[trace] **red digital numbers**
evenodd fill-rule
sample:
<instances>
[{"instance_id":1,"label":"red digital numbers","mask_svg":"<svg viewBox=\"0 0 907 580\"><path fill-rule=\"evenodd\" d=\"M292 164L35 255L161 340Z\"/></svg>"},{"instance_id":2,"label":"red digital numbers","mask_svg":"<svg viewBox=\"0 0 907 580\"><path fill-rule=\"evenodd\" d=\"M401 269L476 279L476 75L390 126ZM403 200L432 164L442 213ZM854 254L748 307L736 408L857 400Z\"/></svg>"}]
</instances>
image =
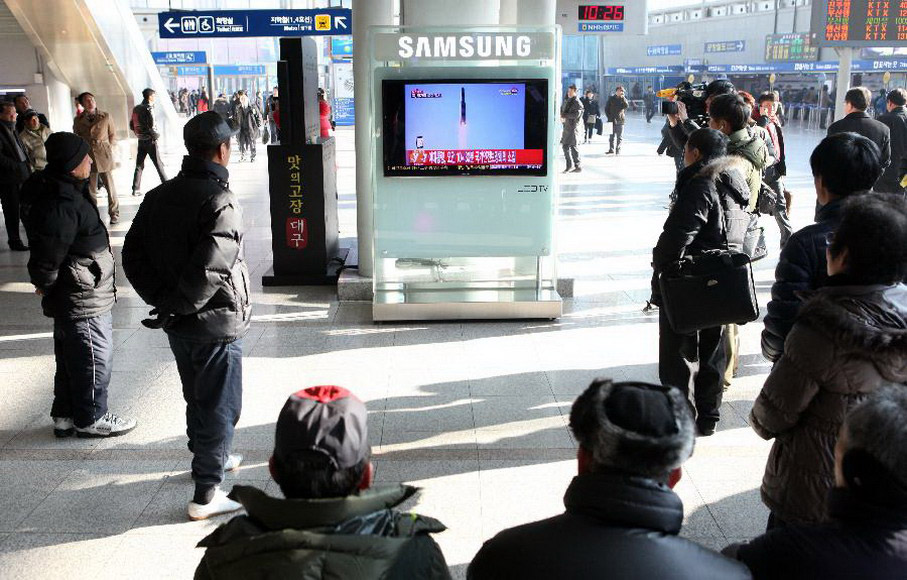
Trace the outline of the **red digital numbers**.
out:
<instances>
[{"instance_id":1,"label":"red digital numbers","mask_svg":"<svg viewBox=\"0 0 907 580\"><path fill-rule=\"evenodd\" d=\"M580 5L578 11L578 16L579 20L607 21L624 20L624 5Z\"/></svg>"}]
</instances>

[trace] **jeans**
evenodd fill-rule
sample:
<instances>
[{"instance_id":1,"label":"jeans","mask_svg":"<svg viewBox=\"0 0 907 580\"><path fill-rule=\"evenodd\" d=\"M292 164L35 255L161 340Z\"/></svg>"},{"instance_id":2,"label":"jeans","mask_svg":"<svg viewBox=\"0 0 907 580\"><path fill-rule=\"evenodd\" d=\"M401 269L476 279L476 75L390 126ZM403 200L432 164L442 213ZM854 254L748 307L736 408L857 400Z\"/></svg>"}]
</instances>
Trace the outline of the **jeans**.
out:
<instances>
[{"instance_id":1,"label":"jeans","mask_svg":"<svg viewBox=\"0 0 907 580\"><path fill-rule=\"evenodd\" d=\"M578 151L576 145L569 145L563 144L563 149L566 160L566 168L569 169L573 166L580 167L580 160Z\"/></svg>"},{"instance_id":2,"label":"jeans","mask_svg":"<svg viewBox=\"0 0 907 580\"><path fill-rule=\"evenodd\" d=\"M619 153L622 141L623 124L612 123L613 129L613 133L609 137L609 151L615 151ZM615 137L616 139L616 148L615 145Z\"/></svg>"},{"instance_id":3,"label":"jeans","mask_svg":"<svg viewBox=\"0 0 907 580\"><path fill-rule=\"evenodd\" d=\"M238 134L238 138L241 156L245 156L246 152L249 151L252 158L254 159L256 152L256 141L249 132L245 132L242 131Z\"/></svg>"},{"instance_id":4,"label":"jeans","mask_svg":"<svg viewBox=\"0 0 907 580\"><path fill-rule=\"evenodd\" d=\"M8 240L10 244L21 242L21 238L19 229L20 213L20 184L13 185L4 185L0 186L0 206L3 209L5 225L7 229Z\"/></svg>"},{"instance_id":5,"label":"jeans","mask_svg":"<svg viewBox=\"0 0 907 580\"><path fill-rule=\"evenodd\" d=\"M112 337L112 313L108 312L93 318L73 320L58 317L54 319L54 350L56 365L54 380L54 399L51 411L51 417L72 418L76 427L85 428L107 413L107 395L112 369L113 342Z\"/></svg>"},{"instance_id":6,"label":"jeans","mask_svg":"<svg viewBox=\"0 0 907 580\"><path fill-rule=\"evenodd\" d=\"M706 425L714 425L720 419L720 408L723 396L723 379L727 363L723 337L724 327L707 328L691 334L677 334L671 327L664 307L659 309L659 378L662 384L678 387L688 396L692 389L697 424ZM698 370L694 373L693 365L698 360Z\"/></svg>"},{"instance_id":7,"label":"jeans","mask_svg":"<svg viewBox=\"0 0 907 580\"><path fill-rule=\"evenodd\" d=\"M269 123L270 133L270 138L269 140L270 144L280 144L280 139L279 130L275 122L272 119Z\"/></svg>"},{"instance_id":8,"label":"jeans","mask_svg":"<svg viewBox=\"0 0 907 580\"><path fill-rule=\"evenodd\" d=\"M653 107L647 107L645 111L645 115L647 123L650 123L653 116L654 116L655 112L655 108Z\"/></svg>"},{"instance_id":9,"label":"jeans","mask_svg":"<svg viewBox=\"0 0 907 580\"><path fill-rule=\"evenodd\" d=\"M114 182L112 172L105 172L101 173L95 172L91 172L89 180L89 184L92 202L97 206L97 193L99 180L107 191L108 201L108 215L111 217L119 217L119 206L118 199Z\"/></svg>"},{"instance_id":10,"label":"jeans","mask_svg":"<svg viewBox=\"0 0 907 580\"><path fill-rule=\"evenodd\" d=\"M136 164L132 188L133 192L140 191L141 179L144 167L145 156L149 157L157 171L160 179L162 183L167 180L162 163L159 156L156 141L139 140L137 153Z\"/></svg>"},{"instance_id":11,"label":"jeans","mask_svg":"<svg viewBox=\"0 0 907 580\"><path fill-rule=\"evenodd\" d=\"M777 201L772 213L779 228L780 234L780 247L783 249L792 234L792 225L788 216L786 208L786 202L783 190L784 189L783 182L780 180L773 182L767 182L765 183L777 193Z\"/></svg>"},{"instance_id":12,"label":"jeans","mask_svg":"<svg viewBox=\"0 0 907 580\"><path fill-rule=\"evenodd\" d=\"M595 128L595 124L593 123L591 124L585 124L585 129L584 138L586 141L591 140Z\"/></svg>"},{"instance_id":13,"label":"jeans","mask_svg":"<svg viewBox=\"0 0 907 580\"><path fill-rule=\"evenodd\" d=\"M235 426L239 419L242 405L242 338L230 343L200 343L168 335L170 346L175 358L182 385L186 408L188 447L193 454L192 475L197 489L209 489L221 483L224 478L224 466L231 450Z\"/></svg>"}]
</instances>

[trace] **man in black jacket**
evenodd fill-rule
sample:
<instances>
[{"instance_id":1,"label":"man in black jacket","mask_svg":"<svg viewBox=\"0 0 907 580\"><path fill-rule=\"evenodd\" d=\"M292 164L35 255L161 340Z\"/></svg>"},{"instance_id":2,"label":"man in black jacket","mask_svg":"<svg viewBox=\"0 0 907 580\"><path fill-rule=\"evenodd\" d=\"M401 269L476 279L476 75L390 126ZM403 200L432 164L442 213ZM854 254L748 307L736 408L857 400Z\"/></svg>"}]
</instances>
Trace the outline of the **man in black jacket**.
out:
<instances>
[{"instance_id":1,"label":"man in black jacket","mask_svg":"<svg viewBox=\"0 0 907 580\"><path fill-rule=\"evenodd\" d=\"M142 90L143 101L138 105L134 107L130 125L138 139L138 145L135 169L132 188L132 196L141 196L141 180L146 156L151 159L162 183L167 180L157 146L157 142L160 136L155 127L154 110L154 104L156 92L149 88Z\"/></svg>"},{"instance_id":2,"label":"man in black jacket","mask_svg":"<svg viewBox=\"0 0 907 580\"><path fill-rule=\"evenodd\" d=\"M605 113L608 122L612 124L613 131L609 137L609 149L605 154L615 154L619 155L622 142L622 133L625 122L625 111L629 108L629 104L624 95L624 88L618 85L614 93L608 99L605 106Z\"/></svg>"},{"instance_id":3,"label":"man in black jacket","mask_svg":"<svg viewBox=\"0 0 907 580\"><path fill-rule=\"evenodd\" d=\"M20 139L19 134L15 129L17 114L15 106L9 102L2 102L0 106L0 205L3 211L9 246L12 251L28 251L28 247L22 242L19 228L20 214L20 190L22 185L31 173L25 148Z\"/></svg>"},{"instance_id":4,"label":"man in black jacket","mask_svg":"<svg viewBox=\"0 0 907 580\"><path fill-rule=\"evenodd\" d=\"M47 167L29 177L22 190L22 213L31 246L28 268L31 281L42 300L45 315L54 319L54 349L57 369L54 379L54 399L51 411L55 436L104 437L126 434L136 426L135 418L122 418L107 411L107 392L111 376L113 345L111 312L116 297L114 257L110 248L108 233L88 190L91 162L88 144L74 133L57 132L46 140Z\"/></svg>"},{"instance_id":5,"label":"man in black jacket","mask_svg":"<svg viewBox=\"0 0 907 580\"><path fill-rule=\"evenodd\" d=\"M165 329L177 363L187 407L187 431L190 449L193 453L192 474L196 488L188 509L190 519L203 519L240 508L219 487L225 471L237 468L242 457L229 454L242 403L242 338L249 326L251 314L249 277L242 251L243 225L239 202L228 186L231 137L236 134L218 114L212 111L193 116L184 126L184 138L189 155L183 158L180 175L150 191L138 210L123 245L124 272L141 298L153 307L158 320L148 320L146 326Z\"/></svg>"},{"instance_id":6,"label":"man in black jacket","mask_svg":"<svg viewBox=\"0 0 907 580\"><path fill-rule=\"evenodd\" d=\"M875 186L875 190L884 193L892 193L904 195L906 188L900 184L907 174L907 108L907 91L901 87L889 92L887 98L887 113L880 116L878 120L889 128L890 134L891 162Z\"/></svg>"},{"instance_id":7,"label":"man in black jacket","mask_svg":"<svg viewBox=\"0 0 907 580\"><path fill-rule=\"evenodd\" d=\"M468 567L467 578L473 580L496 579L558 579L565 580L595 578L700 580L750 578L744 567L678 535L683 521L683 504L671 488L680 478L680 465L692 454L694 443L693 421L686 398L678 389L636 382L618 383L599 379L574 401L570 415L570 426L578 442L578 473L564 495L566 512L555 517L505 530L486 542Z\"/></svg>"},{"instance_id":8,"label":"man in black jacket","mask_svg":"<svg viewBox=\"0 0 907 580\"><path fill-rule=\"evenodd\" d=\"M827 137L816 147L810 158L818 204L816 222L794 233L782 250L776 270L761 339L761 346L764 357L774 363L783 353L785 340L793 325L800 307L802 293L822 287L827 279L826 260L826 236L840 224L841 203L849 196L867 192L877 180L882 171L879 159L879 150L871 140L854 133L842 133Z\"/></svg>"},{"instance_id":9,"label":"man in black jacket","mask_svg":"<svg viewBox=\"0 0 907 580\"><path fill-rule=\"evenodd\" d=\"M883 171L888 167L891 161L890 131L886 125L872 118L866 113L872 93L866 88L861 86L849 89L846 93L844 108L846 116L830 125L827 130L828 136L844 132L852 132L864 136L874 143L879 148L881 166Z\"/></svg>"},{"instance_id":10,"label":"man in black jacket","mask_svg":"<svg viewBox=\"0 0 907 580\"><path fill-rule=\"evenodd\" d=\"M850 412L838 438L834 453L835 485L828 497L829 522L815 526L793 525L774 529L748 543L728 546L722 552L745 563L756 579L813 578L831 579L868 578L883 580L903 579L907 569L907 393L903 385L891 385L881 388L862 404Z\"/></svg>"}]
</instances>

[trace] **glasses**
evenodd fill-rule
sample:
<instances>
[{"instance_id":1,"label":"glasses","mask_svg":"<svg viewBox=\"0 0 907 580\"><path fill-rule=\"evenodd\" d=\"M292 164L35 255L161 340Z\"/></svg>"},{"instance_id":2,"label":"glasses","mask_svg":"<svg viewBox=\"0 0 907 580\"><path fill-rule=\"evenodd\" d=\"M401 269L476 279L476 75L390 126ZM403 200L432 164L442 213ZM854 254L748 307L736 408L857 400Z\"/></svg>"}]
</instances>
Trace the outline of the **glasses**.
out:
<instances>
[{"instance_id":1,"label":"glasses","mask_svg":"<svg viewBox=\"0 0 907 580\"><path fill-rule=\"evenodd\" d=\"M826 246L830 246L834 244L835 238L836 236L834 231L830 231L825 234L825 240Z\"/></svg>"}]
</instances>

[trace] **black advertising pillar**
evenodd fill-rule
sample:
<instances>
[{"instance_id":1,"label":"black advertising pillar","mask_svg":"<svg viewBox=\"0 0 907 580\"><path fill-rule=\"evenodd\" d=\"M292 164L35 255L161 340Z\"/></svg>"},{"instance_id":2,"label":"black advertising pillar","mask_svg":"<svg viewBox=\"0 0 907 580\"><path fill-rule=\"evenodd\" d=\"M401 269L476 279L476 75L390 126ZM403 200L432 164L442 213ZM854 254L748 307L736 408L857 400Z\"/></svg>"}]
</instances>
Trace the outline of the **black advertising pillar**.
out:
<instances>
[{"instance_id":1,"label":"black advertising pillar","mask_svg":"<svg viewBox=\"0 0 907 580\"><path fill-rule=\"evenodd\" d=\"M278 63L278 74L280 125L280 144L268 146L268 159L273 268L262 277L264 286L335 284L346 253L339 248L339 227L337 213L335 142L333 137L321 139L317 95L317 52L315 42L309 38L282 38L280 42L281 59Z\"/></svg>"}]
</instances>

